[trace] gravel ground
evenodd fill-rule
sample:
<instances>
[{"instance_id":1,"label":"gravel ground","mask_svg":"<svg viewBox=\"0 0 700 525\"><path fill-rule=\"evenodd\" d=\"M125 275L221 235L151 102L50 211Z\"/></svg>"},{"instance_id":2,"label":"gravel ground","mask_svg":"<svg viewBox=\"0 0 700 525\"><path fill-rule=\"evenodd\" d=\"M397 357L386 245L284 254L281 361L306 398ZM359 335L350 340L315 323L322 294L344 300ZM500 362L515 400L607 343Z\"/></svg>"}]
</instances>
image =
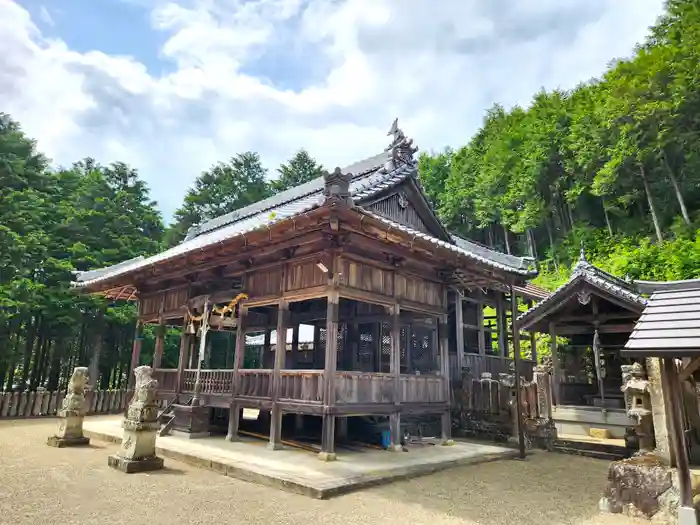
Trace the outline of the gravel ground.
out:
<instances>
[{"instance_id":1,"label":"gravel ground","mask_svg":"<svg viewBox=\"0 0 700 525\"><path fill-rule=\"evenodd\" d=\"M324 502L233 479L166 459L166 469L158 473L126 475L107 468L107 456L118 449L115 445L96 441L87 449L56 449L45 446L45 439L55 430L56 420L0 421L0 524L27 525L78 524L82 525L127 524L131 525L260 524L346 525L375 523L408 525L427 524L432 525L515 524L519 525L578 524L614 525L640 523L623 517L598 515L597 503L605 481L608 462L573 456L539 453L524 462L508 460L452 469L428 476L361 491Z\"/></svg>"}]
</instances>

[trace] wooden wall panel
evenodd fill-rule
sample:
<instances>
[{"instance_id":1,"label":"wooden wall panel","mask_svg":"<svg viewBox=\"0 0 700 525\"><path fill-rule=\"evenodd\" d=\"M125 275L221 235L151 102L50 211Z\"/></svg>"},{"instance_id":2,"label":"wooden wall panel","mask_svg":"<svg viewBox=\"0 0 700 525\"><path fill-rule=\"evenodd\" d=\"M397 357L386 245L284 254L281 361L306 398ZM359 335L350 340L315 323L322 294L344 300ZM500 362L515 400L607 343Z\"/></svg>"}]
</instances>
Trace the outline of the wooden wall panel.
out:
<instances>
[{"instance_id":1,"label":"wooden wall panel","mask_svg":"<svg viewBox=\"0 0 700 525\"><path fill-rule=\"evenodd\" d=\"M327 274L321 271L315 262L310 262L293 264L288 267L286 279L286 291L295 291L320 286L327 284L328 280Z\"/></svg>"},{"instance_id":2,"label":"wooden wall panel","mask_svg":"<svg viewBox=\"0 0 700 525\"><path fill-rule=\"evenodd\" d=\"M372 292L388 296L393 296L394 290L394 285L392 272L348 259L341 259L340 267L341 269L341 283L349 287L365 291Z\"/></svg>"},{"instance_id":3,"label":"wooden wall panel","mask_svg":"<svg viewBox=\"0 0 700 525\"><path fill-rule=\"evenodd\" d=\"M165 292L164 312L172 312L181 308L185 305L188 299L189 291L187 286L182 288L172 289Z\"/></svg>"},{"instance_id":4,"label":"wooden wall panel","mask_svg":"<svg viewBox=\"0 0 700 525\"><path fill-rule=\"evenodd\" d=\"M279 295L281 290L281 268L251 272L247 277L246 292L250 298Z\"/></svg>"},{"instance_id":5,"label":"wooden wall panel","mask_svg":"<svg viewBox=\"0 0 700 525\"><path fill-rule=\"evenodd\" d=\"M144 297L140 299L140 315L147 315L156 314L160 312L160 308L163 295L163 291L149 296Z\"/></svg>"},{"instance_id":6,"label":"wooden wall panel","mask_svg":"<svg viewBox=\"0 0 700 525\"><path fill-rule=\"evenodd\" d=\"M442 285L429 281L422 280L415 277L398 274L396 276L396 291L398 299L403 299L417 303L422 303L434 306L444 307L443 302L443 292Z\"/></svg>"},{"instance_id":7,"label":"wooden wall panel","mask_svg":"<svg viewBox=\"0 0 700 525\"><path fill-rule=\"evenodd\" d=\"M406 193L398 192L372 204L368 208L372 211L387 218L415 229L424 233L433 234L427 226L409 200Z\"/></svg>"}]
</instances>

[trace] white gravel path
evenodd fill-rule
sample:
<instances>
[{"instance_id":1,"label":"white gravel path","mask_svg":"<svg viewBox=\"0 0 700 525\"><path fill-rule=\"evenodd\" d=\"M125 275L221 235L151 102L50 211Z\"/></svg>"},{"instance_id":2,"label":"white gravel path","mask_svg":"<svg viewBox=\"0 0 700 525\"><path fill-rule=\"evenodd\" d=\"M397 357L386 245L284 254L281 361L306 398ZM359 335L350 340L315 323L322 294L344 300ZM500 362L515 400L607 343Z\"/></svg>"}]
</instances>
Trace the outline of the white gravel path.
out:
<instances>
[{"instance_id":1,"label":"white gravel path","mask_svg":"<svg viewBox=\"0 0 700 525\"><path fill-rule=\"evenodd\" d=\"M0 525L106 525L285 524L298 525L370 524L393 525L463 525L486 524L540 525L577 524L614 525L644 523L617 516L601 516L597 511L597 503L605 482L607 462L573 456L539 453L524 462L509 460L451 469L432 475L354 493L327 501L320 501L233 479L166 459L167 469L158 473L126 475L107 468L107 456L118 448L114 445L96 441L87 449L54 449L45 445L46 438L55 430L56 421L44 420L0 421Z\"/></svg>"}]
</instances>

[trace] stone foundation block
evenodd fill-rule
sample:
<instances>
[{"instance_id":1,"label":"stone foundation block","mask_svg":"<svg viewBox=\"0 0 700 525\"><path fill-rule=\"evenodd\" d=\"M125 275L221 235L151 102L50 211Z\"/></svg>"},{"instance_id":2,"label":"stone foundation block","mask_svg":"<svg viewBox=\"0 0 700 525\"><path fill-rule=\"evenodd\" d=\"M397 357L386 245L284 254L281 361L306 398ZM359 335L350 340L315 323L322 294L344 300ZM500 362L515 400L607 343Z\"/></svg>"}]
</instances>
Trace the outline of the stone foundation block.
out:
<instances>
[{"instance_id":1,"label":"stone foundation block","mask_svg":"<svg viewBox=\"0 0 700 525\"><path fill-rule=\"evenodd\" d=\"M156 457L132 460L115 455L110 455L108 458L108 466L126 473L135 473L153 471L162 469L164 466L164 462L162 458Z\"/></svg>"},{"instance_id":2,"label":"stone foundation block","mask_svg":"<svg viewBox=\"0 0 700 525\"><path fill-rule=\"evenodd\" d=\"M80 437L66 437L50 436L47 440L47 445L58 448L81 446L87 446L90 442L90 438L82 436Z\"/></svg>"},{"instance_id":3,"label":"stone foundation block","mask_svg":"<svg viewBox=\"0 0 700 525\"><path fill-rule=\"evenodd\" d=\"M326 462L335 461L337 460L337 456L336 453L332 452L319 452L317 456L319 460Z\"/></svg>"},{"instance_id":4,"label":"stone foundation block","mask_svg":"<svg viewBox=\"0 0 700 525\"><path fill-rule=\"evenodd\" d=\"M611 435L609 429L601 428L595 428L591 427L589 430L589 436L593 438L602 439L610 439Z\"/></svg>"}]
</instances>

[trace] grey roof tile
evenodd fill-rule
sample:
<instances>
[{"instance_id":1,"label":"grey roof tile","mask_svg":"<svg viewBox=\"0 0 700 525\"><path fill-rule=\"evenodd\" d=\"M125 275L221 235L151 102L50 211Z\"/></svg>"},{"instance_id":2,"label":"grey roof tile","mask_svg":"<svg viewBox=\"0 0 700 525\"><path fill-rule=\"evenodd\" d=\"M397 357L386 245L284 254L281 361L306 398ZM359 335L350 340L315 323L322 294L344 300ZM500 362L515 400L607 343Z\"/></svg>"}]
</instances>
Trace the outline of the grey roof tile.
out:
<instances>
[{"instance_id":1,"label":"grey roof tile","mask_svg":"<svg viewBox=\"0 0 700 525\"><path fill-rule=\"evenodd\" d=\"M557 303L562 296L567 294L577 284L584 281L601 290L635 305L642 307L646 304L646 300L634 290L632 283L623 280L589 263L586 259L582 249L581 257L574 268L569 280L553 292L548 297L537 303L525 312L518 316L517 321L522 326L532 319L536 314L546 309L549 305Z\"/></svg>"},{"instance_id":2,"label":"grey roof tile","mask_svg":"<svg viewBox=\"0 0 700 525\"><path fill-rule=\"evenodd\" d=\"M648 300L645 308L622 352L628 355L653 355L673 357L691 354L700 354L700 285L695 281L696 288L692 288L693 284L689 282L687 288L677 281L666 286L657 286L658 291L654 292Z\"/></svg>"},{"instance_id":3,"label":"grey roof tile","mask_svg":"<svg viewBox=\"0 0 700 525\"><path fill-rule=\"evenodd\" d=\"M502 270L525 276L532 276L537 273L530 270L523 258L515 258L519 262L515 265L506 264L494 256L499 253L485 248L477 252L463 247L458 244L452 244L399 223L386 218L378 214L363 209L362 212L386 224L396 230L402 231L416 237L430 242L436 245L467 256L477 262Z\"/></svg>"}]
</instances>

